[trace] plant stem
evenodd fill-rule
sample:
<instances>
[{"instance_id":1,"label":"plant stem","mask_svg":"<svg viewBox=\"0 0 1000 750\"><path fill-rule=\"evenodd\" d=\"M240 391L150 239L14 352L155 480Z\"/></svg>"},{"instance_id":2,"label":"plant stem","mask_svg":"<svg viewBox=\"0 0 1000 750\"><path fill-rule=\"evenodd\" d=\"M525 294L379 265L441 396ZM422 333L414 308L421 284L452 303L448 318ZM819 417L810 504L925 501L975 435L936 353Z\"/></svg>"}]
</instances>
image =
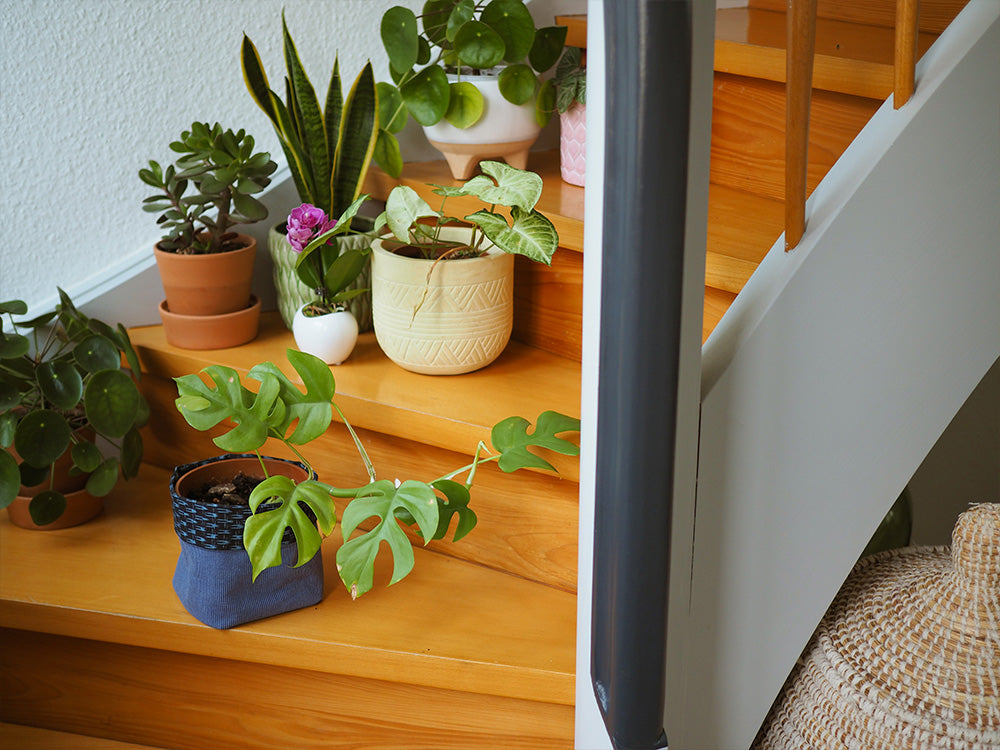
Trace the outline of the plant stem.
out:
<instances>
[{"instance_id":1,"label":"plant stem","mask_svg":"<svg viewBox=\"0 0 1000 750\"><path fill-rule=\"evenodd\" d=\"M480 441L475 454L473 461L469 464L441 477L433 481L450 480L466 471L471 471L465 485L468 488L472 486L477 468L482 463L497 461L501 458L501 454L495 454L482 458L480 457L481 451L488 449L484 441Z\"/></svg>"},{"instance_id":2,"label":"plant stem","mask_svg":"<svg viewBox=\"0 0 1000 750\"><path fill-rule=\"evenodd\" d=\"M358 450L371 482L376 481L376 474L373 464L364 447L351 425L339 407L335 402L331 402L332 406L336 410L342 421L347 428Z\"/></svg>"}]
</instances>

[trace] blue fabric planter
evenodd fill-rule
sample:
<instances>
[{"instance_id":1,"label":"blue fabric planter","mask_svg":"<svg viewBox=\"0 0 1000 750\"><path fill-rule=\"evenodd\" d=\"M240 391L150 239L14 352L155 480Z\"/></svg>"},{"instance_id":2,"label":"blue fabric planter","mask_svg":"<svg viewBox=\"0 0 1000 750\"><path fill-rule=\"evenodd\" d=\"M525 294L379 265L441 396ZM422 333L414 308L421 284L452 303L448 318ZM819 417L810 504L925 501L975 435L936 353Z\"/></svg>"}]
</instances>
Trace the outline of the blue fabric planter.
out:
<instances>
[{"instance_id":1,"label":"blue fabric planter","mask_svg":"<svg viewBox=\"0 0 1000 750\"><path fill-rule=\"evenodd\" d=\"M266 569L253 582L251 562L242 543L243 526L250 513L249 507L194 501L184 496L184 489L222 478L232 478L238 470L233 459L252 459L243 473L262 475L255 454L228 454L223 456L176 467L170 482L175 530L180 540L181 550L173 580L174 590L187 611L208 626L223 629L317 604L323 596L323 567L320 553L302 567L293 567L297 560L297 547L290 530L286 532L282 547L283 566ZM302 464L283 459L265 458L269 474L285 474L300 482L308 476Z\"/></svg>"}]
</instances>

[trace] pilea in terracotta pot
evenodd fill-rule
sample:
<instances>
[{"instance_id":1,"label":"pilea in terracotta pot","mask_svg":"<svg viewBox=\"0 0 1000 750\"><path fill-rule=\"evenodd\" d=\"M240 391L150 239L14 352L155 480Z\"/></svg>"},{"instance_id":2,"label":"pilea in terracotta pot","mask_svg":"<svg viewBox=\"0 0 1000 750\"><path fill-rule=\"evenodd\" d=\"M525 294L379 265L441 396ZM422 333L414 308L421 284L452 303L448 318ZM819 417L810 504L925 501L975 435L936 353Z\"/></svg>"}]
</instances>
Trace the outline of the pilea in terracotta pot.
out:
<instances>
[{"instance_id":1,"label":"pilea in terracotta pot","mask_svg":"<svg viewBox=\"0 0 1000 750\"><path fill-rule=\"evenodd\" d=\"M59 289L60 302L54 311L26 320L13 320L29 311L23 301L16 300L0 303L0 313L8 317L0 331L0 508L6 507L13 523L28 528L58 529L87 521L102 510L102 498L112 490L120 475L126 479L138 474L144 444L138 429L148 418L149 408L133 381L140 375L138 361L123 325L115 329L78 311L67 294ZM128 362L131 373L121 367L122 357Z\"/></svg>"},{"instance_id":2,"label":"pilea in terracotta pot","mask_svg":"<svg viewBox=\"0 0 1000 750\"><path fill-rule=\"evenodd\" d=\"M268 185L276 166L266 152L254 152L254 139L244 131L223 130L219 124L196 123L169 147L180 155L175 164L162 168L155 160L139 172L140 180L159 191L143 201L143 210L160 214L156 223L168 231L153 249L167 299L159 306L168 342L187 348L218 348L246 343L256 335L261 304L251 293L253 269L257 240L234 229L266 219L268 209L254 196ZM222 338L210 338L216 331Z\"/></svg>"},{"instance_id":3,"label":"pilea in terracotta pot","mask_svg":"<svg viewBox=\"0 0 1000 750\"><path fill-rule=\"evenodd\" d=\"M397 5L384 13L380 29L394 84L379 83L380 127L375 159L392 176L401 174L402 162L395 136L411 116L423 127L430 142L445 155L455 179L468 179L481 157L503 158L514 166L525 168L528 152L551 113L537 106L539 75L556 64L566 39L566 26L537 27L523 0L492 0L483 4L466 0L426 0L419 17L423 32L418 32L418 18L411 10Z\"/></svg>"},{"instance_id":4,"label":"pilea in terracotta pot","mask_svg":"<svg viewBox=\"0 0 1000 750\"><path fill-rule=\"evenodd\" d=\"M213 440L222 450L257 455L269 439L282 443L300 460L305 472L297 477L286 471L275 472L262 460L255 478L260 480L249 494L249 511L243 525L243 545L250 563L239 596L258 596L254 588L268 570L294 564L297 571L319 558L322 539L333 532L337 522L337 502L346 503L339 522L343 541L337 552L337 569L347 591L355 599L373 588L375 560L385 541L393 558L392 585L408 575L414 566L413 543L404 528L412 527L423 544L450 536L456 542L476 526L476 515L470 507L470 490L479 466L495 462L505 473L525 468L553 469L550 463L530 449L543 448L567 455L578 455L579 446L559 435L579 431L580 421L551 411L540 414L531 433L529 421L516 416L500 421L491 431L492 448L481 441L468 465L430 481L379 479L365 448L335 402L335 380L330 368L313 355L289 349L286 356L306 389L302 390L271 362L258 363L247 375L257 386L249 389L235 370L213 364L203 370L211 383L194 374L177 378L177 408L191 427L204 431L223 425L232 427ZM363 486L343 488L328 482L337 478L317 478L300 448L326 433L336 412L355 444L370 481ZM455 531L450 533L452 518L458 516ZM235 608L221 601L219 607ZM357 533L363 523L368 530Z\"/></svg>"},{"instance_id":5,"label":"pilea in terracotta pot","mask_svg":"<svg viewBox=\"0 0 1000 750\"><path fill-rule=\"evenodd\" d=\"M245 34L241 50L243 77L251 96L270 121L285 153L300 201L321 209L328 219L336 219L359 197L371 161L376 139L378 105L372 66L367 62L344 99L338 61L336 57L322 108L301 61L282 13L283 50L286 68L285 101L272 90L256 47ZM295 270L297 256L286 236L287 226L283 222L272 228L268 236L268 248L274 264L274 279L280 315L290 330L294 317L303 305L314 302L314 288L303 284ZM371 329L371 294L356 295L347 305L362 331ZM348 231L333 240L344 249L366 249L371 242L363 235ZM367 259L354 285L359 288L368 288L370 271ZM371 229L370 221L357 218L355 226L363 231Z\"/></svg>"},{"instance_id":6,"label":"pilea in terracotta pot","mask_svg":"<svg viewBox=\"0 0 1000 750\"><path fill-rule=\"evenodd\" d=\"M387 198L385 211L376 221L376 231L386 227L390 233L373 243L373 306L375 333L379 344L389 358L405 369L427 374L461 374L486 366L501 354L509 340L513 319L513 278L514 254L548 265L558 245L558 234L551 222L534 207L542 192L542 180L537 174L513 168L501 162L483 161L481 174L456 187L435 186L433 192L443 198L440 211L432 208L411 187L396 186ZM443 213L446 199L469 195L482 201L486 207L463 217L462 222ZM498 206L508 208L510 219L496 210Z\"/></svg>"}]
</instances>

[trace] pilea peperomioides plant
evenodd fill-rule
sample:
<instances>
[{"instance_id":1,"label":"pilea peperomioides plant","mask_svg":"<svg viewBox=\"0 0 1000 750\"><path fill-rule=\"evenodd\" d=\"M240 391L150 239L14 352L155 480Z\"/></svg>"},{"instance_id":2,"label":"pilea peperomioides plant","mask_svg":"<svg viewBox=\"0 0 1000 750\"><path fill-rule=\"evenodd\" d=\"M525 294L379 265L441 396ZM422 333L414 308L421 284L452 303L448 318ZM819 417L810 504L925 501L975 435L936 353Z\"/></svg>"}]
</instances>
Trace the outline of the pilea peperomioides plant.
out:
<instances>
[{"instance_id":1,"label":"pilea peperomioides plant","mask_svg":"<svg viewBox=\"0 0 1000 750\"><path fill-rule=\"evenodd\" d=\"M539 447L567 455L578 455L579 446L559 435L579 431L579 420L549 410L539 416L531 433L529 421L519 417L506 418L492 428L491 447L481 441L469 464L432 481L379 479L365 448L335 402L335 380L329 367L316 357L289 348L286 355L306 389L301 391L273 362L258 363L247 375L260 385L255 392L245 386L236 370L214 364L202 370L213 382L209 383L193 374L177 378L177 408L191 427L204 431L227 421L235 426L213 440L225 452L257 453L269 438L284 444L312 471L311 465L298 449L326 432L336 411L355 443L370 480L364 487L339 488L315 478L296 483L286 476L266 476L250 495L251 516L245 524L244 545L252 562L254 578L267 568L281 565L281 540L286 528L293 529L298 547L298 566L304 565L318 552L323 537L332 533L336 524L335 499L349 499L340 522L343 542L337 553L337 567L342 581L354 599L373 587L374 564L382 542L387 542L394 559L390 585L404 578L414 567L413 546L403 527L412 525L425 543L447 537L453 516L458 518L452 540L458 541L476 526L476 515L469 506L471 489L479 465L495 462L504 473L526 468L555 470L549 462L529 449ZM374 527L354 537L361 523L376 518ZM310 509L318 521L311 520L305 509Z\"/></svg>"}]
</instances>

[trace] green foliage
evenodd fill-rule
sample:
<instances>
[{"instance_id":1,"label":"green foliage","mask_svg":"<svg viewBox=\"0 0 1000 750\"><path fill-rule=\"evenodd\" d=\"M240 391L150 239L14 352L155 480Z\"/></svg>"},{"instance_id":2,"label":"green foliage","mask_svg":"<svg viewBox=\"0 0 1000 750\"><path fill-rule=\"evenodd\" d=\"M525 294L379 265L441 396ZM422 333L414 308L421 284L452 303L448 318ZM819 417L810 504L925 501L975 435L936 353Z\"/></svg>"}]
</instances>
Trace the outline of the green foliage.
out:
<instances>
[{"instance_id":1,"label":"green foliage","mask_svg":"<svg viewBox=\"0 0 1000 750\"><path fill-rule=\"evenodd\" d=\"M408 186L398 186L391 191L386 202L386 210L376 219L375 232L387 226L396 240L417 249L423 257L431 259L484 254L483 241L488 240L504 252L522 255L540 263L550 264L559 240L557 231L549 219L534 208L541 195L543 183L538 174L515 168L501 162L485 161L480 164L483 173L458 186L436 186L434 192L444 198L467 196L475 197L490 207L465 216L463 221L472 225L467 242L444 241L440 236L440 228L458 220L445 214L443 203L441 210L435 211ZM509 208L510 219L495 210L497 206ZM418 221L433 217L436 223L429 225Z\"/></svg>"},{"instance_id":2,"label":"green foliage","mask_svg":"<svg viewBox=\"0 0 1000 750\"><path fill-rule=\"evenodd\" d=\"M342 94L339 60L335 59L323 109L302 64L282 13L283 46L286 69L286 96L284 101L271 89L259 55L252 41L244 34L241 50L241 63L246 86L254 100L271 121L287 158L300 199L324 210L327 216L339 216L360 196L363 182L374 153L378 134L379 96L370 62L366 64L355 80L345 101Z\"/></svg>"},{"instance_id":3,"label":"green foliage","mask_svg":"<svg viewBox=\"0 0 1000 750\"><path fill-rule=\"evenodd\" d=\"M528 103L540 89L538 75L555 65L564 47L567 29L560 26L537 28L523 0L491 0L482 4L469 0L426 0L419 17L406 7L394 6L383 14L380 30L395 86L386 83L379 86L395 89L394 106L380 108L376 160L387 173L398 178L402 168L402 161L395 159L399 147L394 134L402 128L408 113L422 126L430 126L444 118L455 127L466 128L481 119L483 108L464 89L448 82L446 73L461 75L491 71L500 66L500 92L509 101L518 105Z\"/></svg>"},{"instance_id":4,"label":"green foliage","mask_svg":"<svg viewBox=\"0 0 1000 750\"><path fill-rule=\"evenodd\" d=\"M149 168L139 170L139 179L159 192L143 200L143 210L161 214L156 223L167 231L159 244L161 250L197 254L223 252L235 226L257 222L267 217L266 207L253 196L268 186L276 165L266 152L254 153L254 138L243 131L222 130L221 125L196 122L169 147L180 155L175 163L163 168L155 161L149 161Z\"/></svg>"},{"instance_id":5,"label":"green foliage","mask_svg":"<svg viewBox=\"0 0 1000 750\"><path fill-rule=\"evenodd\" d=\"M576 47L567 47L557 66L555 75L552 80L555 90L555 108L560 113L564 113L576 102L586 105L586 69L583 59L583 51Z\"/></svg>"},{"instance_id":6,"label":"green foliage","mask_svg":"<svg viewBox=\"0 0 1000 750\"><path fill-rule=\"evenodd\" d=\"M138 429L148 418L149 410L133 379L139 377L138 361L124 327L113 328L80 312L60 288L60 302L54 311L22 322L13 317L27 315L27 306L19 300L0 303L0 313L9 316L0 329L0 448L0 508L8 506L16 498L20 485L36 486L48 481L50 486L34 497L28 510L36 524L43 525L57 520L65 510L66 498L53 486L55 462L69 450L74 471L88 475L86 489L95 496L105 496L115 485L120 474L127 479L137 474L142 454L142 439ZM94 444L91 432L104 439L109 448L107 456ZM128 361L131 374L120 368L123 356ZM20 465L9 450L13 448L21 458Z\"/></svg>"},{"instance_id":7,"label":"green foliage","mask_svg":"<svg viewBox=\"0 0 1000 750\"><path fill-rule=\"evenodd\" d=\"M377 479L364 447L334 401L335 383L330 367L312 355L289 349L287 355L305 390L300 389L272 362L257 364L247 375L260 385L255 391L247 387L233 369L213 365L202 370L210 382L192 374L177 378L177 408L191 427L205 431L225 422L232 427L214 440L219 447L232 452L257 452L269 438L283 443L304 462L312 475L312 468L297 449L325 433L336 410L351 436L368 471L369 483L361 488L337 488L312 478L299 483L283 476L267 477L249 497L253 514L244 527L244 541L256 578L263 570L281 564L281 541L286 529L292 529L298 544L298 565L304 564L318 552L323 537L332 533L336 524L335 500L349 499L341 519L342 544L337 554L337 566L344 585L355 599L373 587L375 561L385 542L393 559L392 585L408 575L414 564L412 543L404 528L410 526L425 543L447 537L452 519L458 517L453 538L456 542L476 527L476 513L469 507L475 471L482 463L497 462L507 473L521 468L553 468L530 448L540 448L576 456L577 445L557 435L579 430L579 420L550 412L542 413L535 431L528 435L528 421L514 416L493 428L493 452L480 442L471 463L448 475L426 482L412 479L391 481ZM0 476L10 470L0 461ZM468 474L464 483L455 480L463 472ZM307 508L315 515L317 522L310 520Z\"/></svg>"}]
</instances>

